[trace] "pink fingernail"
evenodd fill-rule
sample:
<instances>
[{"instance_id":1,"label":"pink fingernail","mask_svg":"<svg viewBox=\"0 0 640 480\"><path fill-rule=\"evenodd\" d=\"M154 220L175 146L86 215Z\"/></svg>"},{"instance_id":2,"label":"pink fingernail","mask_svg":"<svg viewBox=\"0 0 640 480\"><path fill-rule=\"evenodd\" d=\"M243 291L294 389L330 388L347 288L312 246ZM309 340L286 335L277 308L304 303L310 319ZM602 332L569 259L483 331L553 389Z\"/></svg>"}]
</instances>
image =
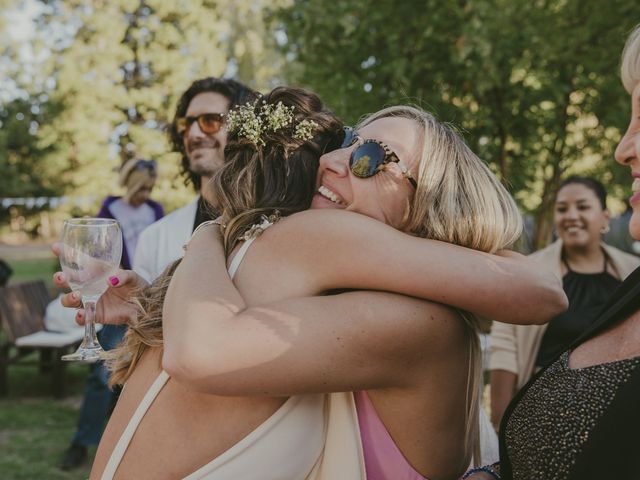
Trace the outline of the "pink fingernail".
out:
<instances>
[{"instance_id":1,"label":"pink fingernail","mask_svg":"<svg viewBox=\"0 0 640 480\"><path fill-rule=\"evenodd\" d=\"M114 286L118 285L120 281L119 281L118 277L114 276L112 276L108 278L109 282L112 286Z\"/></svg>"}]
</instances>

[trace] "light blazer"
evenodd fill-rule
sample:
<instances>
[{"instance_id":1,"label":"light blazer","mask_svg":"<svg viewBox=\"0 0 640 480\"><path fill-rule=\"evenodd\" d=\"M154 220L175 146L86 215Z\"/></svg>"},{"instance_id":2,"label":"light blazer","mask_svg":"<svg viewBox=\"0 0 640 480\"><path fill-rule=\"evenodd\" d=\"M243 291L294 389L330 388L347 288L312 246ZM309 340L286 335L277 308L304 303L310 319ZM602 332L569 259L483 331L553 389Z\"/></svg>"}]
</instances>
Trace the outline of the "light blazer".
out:
<instances>
[{"instance_id":1,"label":"light blazer","mask_svg":"<svg viewBox=\"0 0 640 480\"><path fill-rule=\"evenodd\" d=\"M517 380L516 388L520 389L530 378L534 372L536 358L543 336L548 324L540 325L515 325L498 322L493 322L491 337L490 357L489 366L490 370L504 370L517 374ZM602 246L614 268L623 280L640 265L640 258L610 246L602 243ZM532 254L530 258L534 259L555 273L558 278L562 278L561 263L562 241L558 240L549 246Z\"/></svg>"},{"instance_id":2,"label":"light blazer","mask_svg":"<svg viewBox=\"0 0 640 480\"><path fill-rule=\"evenodd\" d=\"M184 252L183 247L191 237L197 209L198 196L194 201L162 218L148 227L140 234L134 257L133 270L150 283L160 275L169 264L182 257Z\"/></svg>"}]
</instances>

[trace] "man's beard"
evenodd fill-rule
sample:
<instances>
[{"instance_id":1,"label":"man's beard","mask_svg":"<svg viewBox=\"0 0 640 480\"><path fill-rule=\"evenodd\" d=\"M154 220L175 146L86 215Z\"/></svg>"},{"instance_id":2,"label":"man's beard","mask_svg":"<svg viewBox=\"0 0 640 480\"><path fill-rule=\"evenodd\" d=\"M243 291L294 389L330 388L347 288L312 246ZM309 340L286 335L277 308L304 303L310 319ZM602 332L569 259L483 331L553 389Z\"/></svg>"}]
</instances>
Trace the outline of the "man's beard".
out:
<instances>
[{"instance_id":1,"label":"man's beard","mask_svg":"<svg viewBox=\"0 0 640 480\"><path fill-rule=\"evenodd\" d=\"M218 165L218 162L207 162L207 164L203 164L199 162L194 163L190 161L190 171L195 174L201 177L212 177L219 169L222 165Z\"/></svg>"},{"instance_id":2,"label":"man's beard","mask_svg":"<svg viewBox=\"0 0 640 480\"><path fill-rule=\"evenodd\" d=\"M220 167L224 164L224 160L220 142L213 139L193 139L188 142L186 152L189 159L190 171L195 174L200 176L209 177L213 176Z\"/></svg>"}]
</instances>

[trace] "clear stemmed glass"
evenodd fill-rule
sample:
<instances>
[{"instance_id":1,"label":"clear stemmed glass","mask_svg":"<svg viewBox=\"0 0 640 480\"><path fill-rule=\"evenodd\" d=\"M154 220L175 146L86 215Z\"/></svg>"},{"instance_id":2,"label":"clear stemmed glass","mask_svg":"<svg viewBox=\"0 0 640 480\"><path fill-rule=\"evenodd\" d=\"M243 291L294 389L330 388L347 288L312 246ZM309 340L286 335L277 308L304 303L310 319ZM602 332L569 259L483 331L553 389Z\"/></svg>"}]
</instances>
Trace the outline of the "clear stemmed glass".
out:
<instances>
[{"instance_id":1,"label":"clear stemmed glass","mask_svg":"<svg viewBox=\"0 0 640 480\"><path fill-rule=\"evenodd\" d=\"M120 264L122 249L122 236L117 220L97 218L76 218L64 221L61 240L62 244L62 251L59 257L62 269L71 288L75 291L80 291L83 306L85 310L85 329L83 341L76 352L60 357L66 361L77 361L94 362L100 358L100 354L103 350L97 339L95 325L95 310L98 299L108 287L107 278L115 274Z\"/></svg>"}]
</instances>

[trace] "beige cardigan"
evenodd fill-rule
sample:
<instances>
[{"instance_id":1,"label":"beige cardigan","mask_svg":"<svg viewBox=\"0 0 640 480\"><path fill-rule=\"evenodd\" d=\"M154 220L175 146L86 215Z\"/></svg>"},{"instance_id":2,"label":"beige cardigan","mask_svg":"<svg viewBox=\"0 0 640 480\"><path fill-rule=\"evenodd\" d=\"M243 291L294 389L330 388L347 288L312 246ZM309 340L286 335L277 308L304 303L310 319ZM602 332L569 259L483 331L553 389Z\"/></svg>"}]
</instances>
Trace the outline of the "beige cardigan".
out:
<instances>
[{"instance_id":1,"label":"beige cardigan","mask_svg":"<svg viewBox=\"0 0 640 480\"><path fill-rule=\"evenodd\" d=\"M517 389L521 388L529 379L533 373L538 350L547 325L516 325L494 322L492 325L489 370L504 370L517 374ZM640 258L610 246L602 243L603 247L613 266L623 280L640 265ZM561 278L561 259L562 243L560 239L549 246L532 254L530 258L534 259L548 268Z\"/></svg>"}]
</instances>

